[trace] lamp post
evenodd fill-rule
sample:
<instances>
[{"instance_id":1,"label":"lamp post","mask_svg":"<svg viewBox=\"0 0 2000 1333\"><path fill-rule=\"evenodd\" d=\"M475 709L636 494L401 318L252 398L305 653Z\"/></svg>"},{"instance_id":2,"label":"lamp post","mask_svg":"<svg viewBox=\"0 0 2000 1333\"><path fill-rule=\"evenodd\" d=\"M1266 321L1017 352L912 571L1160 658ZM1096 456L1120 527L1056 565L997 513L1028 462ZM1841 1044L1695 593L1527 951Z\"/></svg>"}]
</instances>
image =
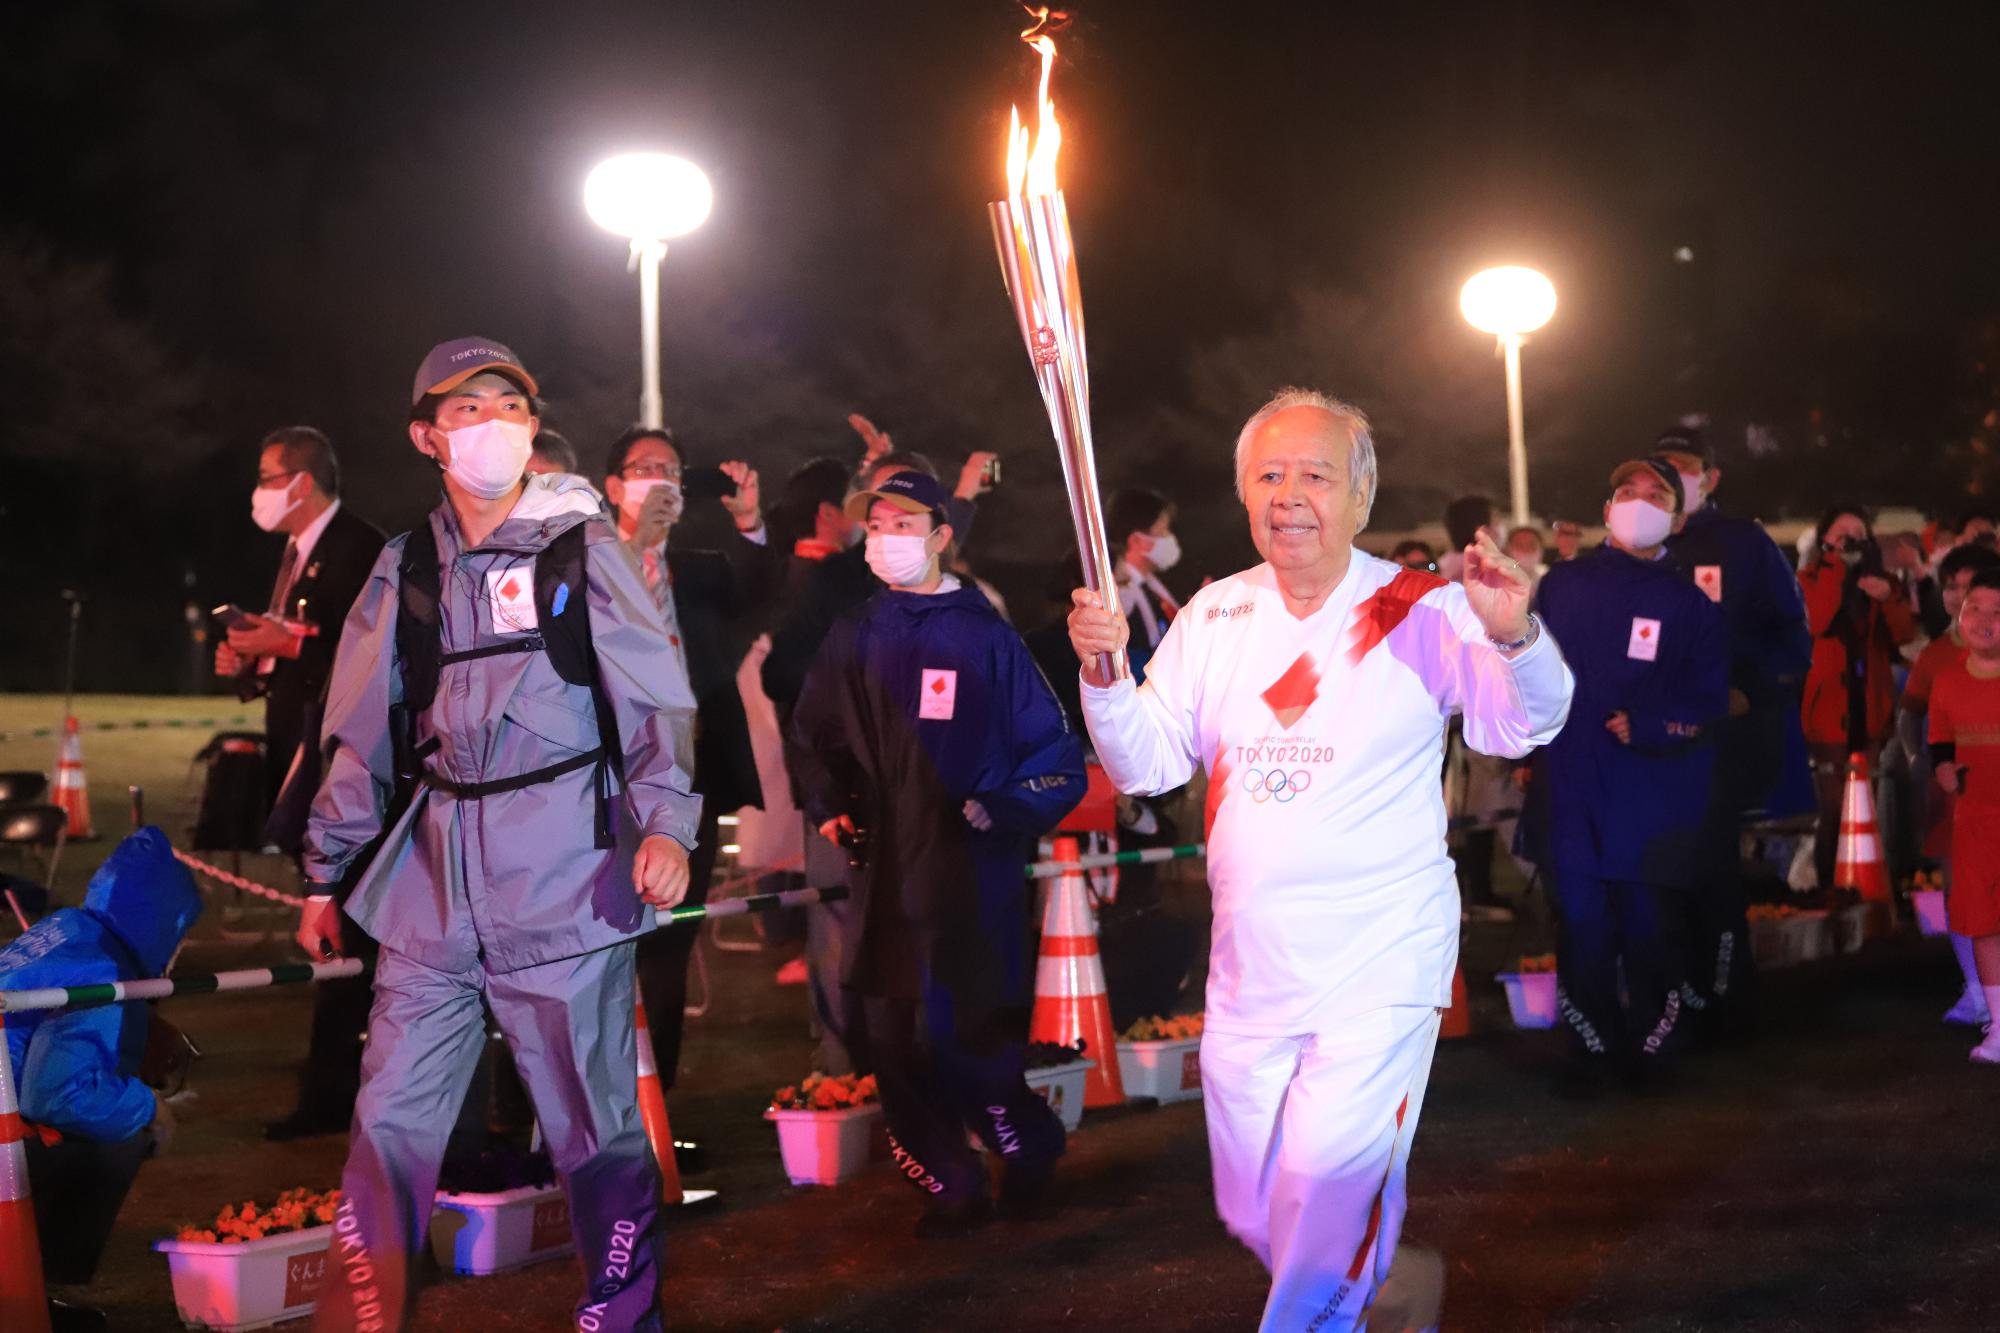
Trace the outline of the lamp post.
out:
<instances>
[{"instance_id":1,"label":"lamp post","mask_svg":"<svg viewBox=\"0 0 2000 1333\"><path fill-rule=\"evenodd\" d=\"M1548 278L1536 270L1518 266L1502 266L1481 271L1464 283L1460 298L1461 313L1473 327L1496 337L1504 358L1507 399L1512 520L1517 527L1530 522L1526 450L1521 386L1520 353L1526 335L1546 325L1556 309L1556 292Z\"/></svg>"},{"instance_id":2,"label":"lamp post","mask_svg":"<svg viewBox=\"0 0 2000 1333\"><path fill-rule=\"evenodd\" d=\"M659 270L667 252L667 241L688 234L700 226L712 208L713 192L706 175L685 159L658 153L630 153L607 159L592 170L584 183L584 206L591 219L606 230L630 240L630 267L636 267L640 275L642 368L640 421L650 428L665 426L660 386Z\"/></svg>"}]
</instances>

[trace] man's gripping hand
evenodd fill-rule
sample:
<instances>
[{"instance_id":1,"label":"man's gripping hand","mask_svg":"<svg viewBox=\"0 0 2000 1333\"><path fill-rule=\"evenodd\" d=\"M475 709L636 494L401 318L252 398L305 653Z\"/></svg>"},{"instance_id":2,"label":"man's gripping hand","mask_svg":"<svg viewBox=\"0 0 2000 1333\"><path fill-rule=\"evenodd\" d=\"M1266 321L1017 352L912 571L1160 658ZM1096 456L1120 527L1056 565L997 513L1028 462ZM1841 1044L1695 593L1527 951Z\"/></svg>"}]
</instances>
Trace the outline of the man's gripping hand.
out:
<instances>
[{"instance_id":1,"label":"man's gripping hand","mask_svg":"<svg viewBox=\"0 0 2000 1333\"><path fill-rule=\"evenodd\" d=\"M648 904L657 908L673 908L685 898L690 884L688 853L678 842L662 833L646 836L639 847L634 866L634 891Z\"/></svg>"},{"instance_id":2,"label":"man's gripping hand","mask_svg":"<svg viewBox=\"0 0 2000 1333\"><path fill-rule=\"evenodd\" d=\"M322 900L309 900L300 910L300 921L294 938L301 949L316 962L323 962L341 956L342 942L339 905L330 899Z\"/></svg>"}]
</instances>

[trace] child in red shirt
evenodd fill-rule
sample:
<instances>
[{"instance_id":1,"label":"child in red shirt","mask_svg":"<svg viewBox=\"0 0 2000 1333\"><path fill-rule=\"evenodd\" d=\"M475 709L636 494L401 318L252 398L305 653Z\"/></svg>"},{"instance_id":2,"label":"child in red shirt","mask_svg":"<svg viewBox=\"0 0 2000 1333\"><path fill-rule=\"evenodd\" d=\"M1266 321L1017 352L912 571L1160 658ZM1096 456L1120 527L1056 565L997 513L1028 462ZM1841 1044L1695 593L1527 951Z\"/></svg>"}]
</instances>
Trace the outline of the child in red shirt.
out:
<instances>
[{"instance_id":1,"label":"child in red shirt","mask_svg":"<svg viewBox=\"0 0 2000 1333\"><path fill-rule=\"evenodd\" d=\"M1917 782L1926 783L1924 756L1925 719L1936 675L1963 662L1968 652L1956 622L1973 577L1988 569L2000 569L2000 553L1986 547L1968 545L1955 548L1946 555L1938 570L1941 601L1952 622L1948 631L1931 641L1913 663L1899 703L1897 728L1906 754L1914 756ZM1971 939L1953 930L1949 935L1964 979L1962 994L1944 1016L1945 1022L1984 1026L1992 1020L1974 962ZM1920 855L1949 865L1952 822L1952 796L1934 789L1927 800L1919 799L1915 813L1922 831Z\"/></svg>"},{"instance_id":2,"label":"child in red shirt","mask_svg":"<svg viewBox=\"0 0 2000 1333\"><path fill-rule=\"evenodd\" d=\"M1928 729L1936 782L1946 792L1956 797L1952 839L1952 890L1949 903L1951 929L1972 938L1975 961L1990 1012L2000 1011L2000 570L1975 574L1957 620L1968 651L1965 661L1938 674L1932 693ZM2000 1031L1990 1024L1985 1037L1969 1054L1975 1062L2000 1064Z\"/></svg>"}]
</instances>

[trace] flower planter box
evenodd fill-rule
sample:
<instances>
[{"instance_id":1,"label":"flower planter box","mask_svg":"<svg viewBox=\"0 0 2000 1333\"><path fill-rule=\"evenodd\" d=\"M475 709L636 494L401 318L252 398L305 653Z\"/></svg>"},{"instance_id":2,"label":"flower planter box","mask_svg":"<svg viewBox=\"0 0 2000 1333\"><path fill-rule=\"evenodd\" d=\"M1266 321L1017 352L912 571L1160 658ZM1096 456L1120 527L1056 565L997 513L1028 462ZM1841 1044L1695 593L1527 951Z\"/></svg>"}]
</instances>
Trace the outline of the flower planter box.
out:
<instances>
[{"instance_id":1,"label":"flower planter box","mask_svg":"<svg viewBox=\"0 0 2000 1333\"><path fill-rule=\"evenodd\" d=\"M881 1126L881 1109L878 1103L832 1110L766 1110L764 1118L776 1124L785 1171L793 1185L833 1186L857 1175L868 1162Z\"/></svg>"},{"instance_id":2,"label":"flower planter box","mask_svg":"<svg viewBox=\"0 0 2000 1333\"><path fill-rule=\"evenodd\" d=\"M1910 899L1915 912L1918 928L1923 936L1932 936L1947 934L1949 930L1945 894L1942 890L1920 890L1911 892Z\"/></svg>"},{"instance_id":3,"label":"flower planter box","mask_svg":"<svg viewBox=\"0 0 2000 1333\"><path fill-rule=\"evenodd\" d=\"M1176 1040L1120 1041L1118 1047L1121 1080L1129 1101L1150 1098L1162 1104L1200 1098L1202 1094L1199 1057L1200 1037Z\"/></svg>"},{"instance_id":4,"label":"flower planter box","mask_svg":"<svg viewBox=\"0 0 2000 1333\"><path fill-rule=\"evenodd\" d=\"M326 1279L333 1229L329 1224L239 1243L228 1243L166 1239L155 1242L153 1249L167 1258L178 1315L188 1328L235 1333L305 1316L314 1310L322 1282Z\"/></svg>"},{"instance_id":5,"label":"flower planter box","mask_svg":"<svg viewBox=\"0 0 2000 1333\"><path fill-rule=\"evenodd\" d=\"M1832 913L1830 919L1833 948L1838 954L1858 953L1866 943L1887 936L1889 932L1888 903L1864 902L1849 905Z\"/></svg>"},{"instance_id":6,"label":"flower planter box","mask_svg":"<svg viewBox=\"0 0 2000 1333\"><path fill-rule=\"evenodd\" d=\"M1556 1026L1558 1019L1557 978L1555 972L1531 972L1527 973L1500 973L1495 976L1505 987L1512 1020L1518 1029L1547 1029Z\"/></svg>"},{"instance_id":7,"label":"flower planter box","mask_svg":"<svg viewBox=\"0 0 2000 1333\"><path fill-rule=\"evenodd\" d=\"M1770 970L1790 966L1792 961L1788 958L1785 944L1786 934L1786 921L1782 919L1753 919L1748 923L1753 959L1759 970Z\"/></svg>"},{"instance_id":8,"label":"flower planter box","mask_svg":"<svg viewBox=\"0 0 2000 1333\"><path fill-rule=\"evenodd\" d=\"M1075 1132L1084 1110L1085 1087L1087 1072L1097 1066L1093 1060L1081 1059L1066 1064L1027 1070L1025 1076L1028 1086L1047 1101L1058 1116L1066 1133Z\"/></svg>"},{"instance_id":9,"label":"flower planter box","mask_svg":"<svg viewBox=\"0 0 2000 1333\"><path fill-rule=\"evenodd\" d=\"M430 1228L431 1250L441 1268L462 1275L490 1275L574 1252L574 1242L567 1199L559 1186L528 1186L492 1193L438 1192Z\"/></svg>"},{"instance_id":10,"label":"flower planter box","mask_svg":"<svg viewBox=\"0 0 2000 1333\"><path fill-rule=\"evenodd\" d=\"M1782 943L1788 965L1816 961L1831 955L1833 942L1828 912L1823 910L1804 911L1783 920Z\"/></svg>"}]
</instances>

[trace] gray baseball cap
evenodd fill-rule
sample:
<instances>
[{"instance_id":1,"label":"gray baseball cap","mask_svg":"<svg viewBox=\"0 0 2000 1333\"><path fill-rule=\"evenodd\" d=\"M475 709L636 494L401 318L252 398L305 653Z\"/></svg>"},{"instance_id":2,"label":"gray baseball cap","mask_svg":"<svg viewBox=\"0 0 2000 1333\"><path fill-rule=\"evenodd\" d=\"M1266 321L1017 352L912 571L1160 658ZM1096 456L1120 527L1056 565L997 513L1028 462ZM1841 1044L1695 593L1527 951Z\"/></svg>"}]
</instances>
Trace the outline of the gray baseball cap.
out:
<instances>
[{"instance_id":1,"label":"gray baseball cap","mask_svg":"<svg viewBox=\"0 0 2000 1333\"><path fill-rule=\"evenodd\" d=\"M414 407L427 396L449 392L476 374L484 372L497 373L515 381L531 396L540 393L536 381L512 351L494 339L473 336L438 343L424 358L415 378L412 403Z\"/></svg>"}]
</instances>

